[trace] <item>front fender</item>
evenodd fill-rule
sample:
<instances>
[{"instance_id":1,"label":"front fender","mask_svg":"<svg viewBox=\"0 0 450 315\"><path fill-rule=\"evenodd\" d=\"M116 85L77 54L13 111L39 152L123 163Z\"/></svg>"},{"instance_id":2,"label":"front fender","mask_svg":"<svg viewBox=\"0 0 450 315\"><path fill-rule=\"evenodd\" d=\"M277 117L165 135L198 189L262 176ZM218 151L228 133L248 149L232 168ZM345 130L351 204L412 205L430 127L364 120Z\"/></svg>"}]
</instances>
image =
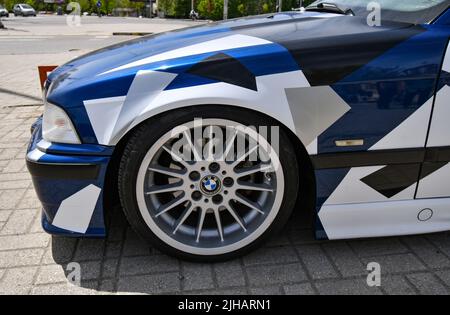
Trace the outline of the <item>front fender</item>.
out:
<instances>
[{"instance_id":1,"label":"front fender","mask_svg":"<svg viewBox=\"0 0 450 315\"><path fill-rule=\"evenodd\" d=\"M166 89L175 78L175 74L156 71L139 71L136 76L126 97L113 98L85 101L84 103L98 140L100 144L109 145L115 145L131 130L144 121L159 114L176 109L199 105L217 104L235 106L260 112L275 119L292 131L306 147L310 145L314 146L315 138L332 122L329 113L328 102L336 103L330 88L326 87L319 88L310 86L302 71L295 71L256 77L257 91L225 83L206 84L175 89ZM314 154L314 147L310 147L310 153ZM341 111L347 109L343 104Z\"/></svg>"}]
</instances>

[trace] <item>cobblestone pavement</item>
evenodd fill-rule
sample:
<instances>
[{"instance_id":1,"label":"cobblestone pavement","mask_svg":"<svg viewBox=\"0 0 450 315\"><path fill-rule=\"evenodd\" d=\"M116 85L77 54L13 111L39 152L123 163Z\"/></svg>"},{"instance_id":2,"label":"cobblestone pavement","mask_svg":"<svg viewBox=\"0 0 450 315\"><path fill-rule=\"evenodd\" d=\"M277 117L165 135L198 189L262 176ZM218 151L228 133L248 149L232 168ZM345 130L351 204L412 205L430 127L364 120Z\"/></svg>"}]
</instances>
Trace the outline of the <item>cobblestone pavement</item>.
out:
<instances>
[{"instance_id":1,"label":"cobblestone pavement","mask_svg":"<svg viewBox=\"0 0 450 315\"><path fill-rule=\"evenodd\" d=\"M441 294L448 294L450 290L450 234L446 233L423 236L335 242L318 242L313 239L307 218L303 215L294 215L285 231L262 249L241 259L225 263L213 264L194 264L179 261L161 254L144 243L131 231L120 212L116 211L112 216L110 233L106 240L74 239L52 237L42 232L40 225L40 205L33 190L32 184L25 165L24 157L29 134L29 127L43 109L38 106L0 108L0 294L87 294L134 293L161 294L165 293L208 294ZM382 286L378 288L369 288L366 283L367 272L366 267L369 262L379 262L382 268ZM69 273L66 269L69 262L77 262L81 265L82 279L80 286L69 284L66 277Z\"/></svg>"}]
</instances>

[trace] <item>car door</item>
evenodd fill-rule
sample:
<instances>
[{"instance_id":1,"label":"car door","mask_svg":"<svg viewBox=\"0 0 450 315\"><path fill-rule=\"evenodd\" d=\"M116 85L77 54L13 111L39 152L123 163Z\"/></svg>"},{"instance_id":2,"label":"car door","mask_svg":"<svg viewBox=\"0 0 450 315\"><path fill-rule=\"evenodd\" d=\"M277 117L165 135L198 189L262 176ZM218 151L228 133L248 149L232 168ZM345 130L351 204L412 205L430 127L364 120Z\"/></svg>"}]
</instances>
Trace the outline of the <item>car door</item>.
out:
<instances>
[{"instance_id":1,"label":"car door","mask_svg":"<svg viewBox=\"0 0 450 315\"><path fill-rule=\"evenodd\" d=\"M436 88L436 94L432 112L426 146L426 150L425 159L421 169L420 180L416 197L417 199L450 197L450 105L450 44L447 44L447 48L443 60L439 79ZM450 38L450 14L448 10L437 22L436 31L446 33Z\"/></svg>"}]
</instances>

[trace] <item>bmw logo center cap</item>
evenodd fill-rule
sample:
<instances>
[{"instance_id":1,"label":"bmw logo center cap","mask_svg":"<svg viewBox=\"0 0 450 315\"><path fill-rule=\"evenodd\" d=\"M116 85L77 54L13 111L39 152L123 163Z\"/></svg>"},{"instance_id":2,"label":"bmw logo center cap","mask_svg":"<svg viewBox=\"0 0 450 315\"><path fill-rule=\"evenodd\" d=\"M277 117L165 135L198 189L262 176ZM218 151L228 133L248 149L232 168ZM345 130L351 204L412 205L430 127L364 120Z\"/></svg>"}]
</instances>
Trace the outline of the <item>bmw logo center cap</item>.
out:
<instances>
[{"instance_id":1,"label":"bmw logo center cap","mask_svg":"<svg viewBox=\"0 0 450 315\"><path fill-rule=\"evenodd\" d=\"M203 178L201 182L201 187L204 193L209 194L213 194L217 193L220 189L221 186L220 179L215 176L211 175Z\"/></svg>"}]
</instances>

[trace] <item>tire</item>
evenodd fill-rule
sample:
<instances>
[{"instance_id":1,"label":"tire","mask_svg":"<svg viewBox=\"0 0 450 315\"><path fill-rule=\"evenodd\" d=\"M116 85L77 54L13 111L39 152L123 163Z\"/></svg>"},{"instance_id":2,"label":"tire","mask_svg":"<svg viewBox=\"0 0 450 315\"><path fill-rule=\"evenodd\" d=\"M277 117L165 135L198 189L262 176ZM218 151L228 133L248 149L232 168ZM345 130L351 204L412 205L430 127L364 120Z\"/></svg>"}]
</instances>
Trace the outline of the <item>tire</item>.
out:
<instances>
[{"instance_id":1,"label":"tire","mask_svg":"<svg viewBox=\"0 0 450 315\"><path fill-rule=\"evenodd\" d=\"M118 178L119 194L124 212L132 228L142 237L162 252L181 259L199 262L212 262L229 260L246 254L259 247L272 236L284 227L294 208L299 188L299 181L297 159L293 147L284 131L279 127L279 152L271 151L265 156L270 156L269 163L264 165L262 161L252 162L239 162L230 168L229 163L217 160L218 163L202 161L183 167L167 149L166 142L173 128L190 123L200 116L206 126L218 126L232 129L238 126L277 126L276 122L257 113L228 106L199 106L169 112L145 122L134 130L125 146L120 164ZM178 192L166 197L165 193L156 193L165 185L170 185L170 179L159 182L165 175L155 171L155 163L171 163L166 167L173 168L179 166L179 172L185 172ZM160 211L175 203L177 199L189 198L187 202L167 212ZM260 171L246 177L240 177L243 171L261 167ZM212 172L214 164L218 164L220 168L217 174ZM243 179L248 179L249 190L241 189L243 184L248 184ZM249 131L248 138L256 137L256 133ZM170 198L169 202L163 204L162 198ZM246 145L247 155L250 151L250 145ZM233 154L234 160L240 154ZM150 192L144 191L149 186ZM261 138L263 144L266 138Z\"/></svg>"}]
</instances>

